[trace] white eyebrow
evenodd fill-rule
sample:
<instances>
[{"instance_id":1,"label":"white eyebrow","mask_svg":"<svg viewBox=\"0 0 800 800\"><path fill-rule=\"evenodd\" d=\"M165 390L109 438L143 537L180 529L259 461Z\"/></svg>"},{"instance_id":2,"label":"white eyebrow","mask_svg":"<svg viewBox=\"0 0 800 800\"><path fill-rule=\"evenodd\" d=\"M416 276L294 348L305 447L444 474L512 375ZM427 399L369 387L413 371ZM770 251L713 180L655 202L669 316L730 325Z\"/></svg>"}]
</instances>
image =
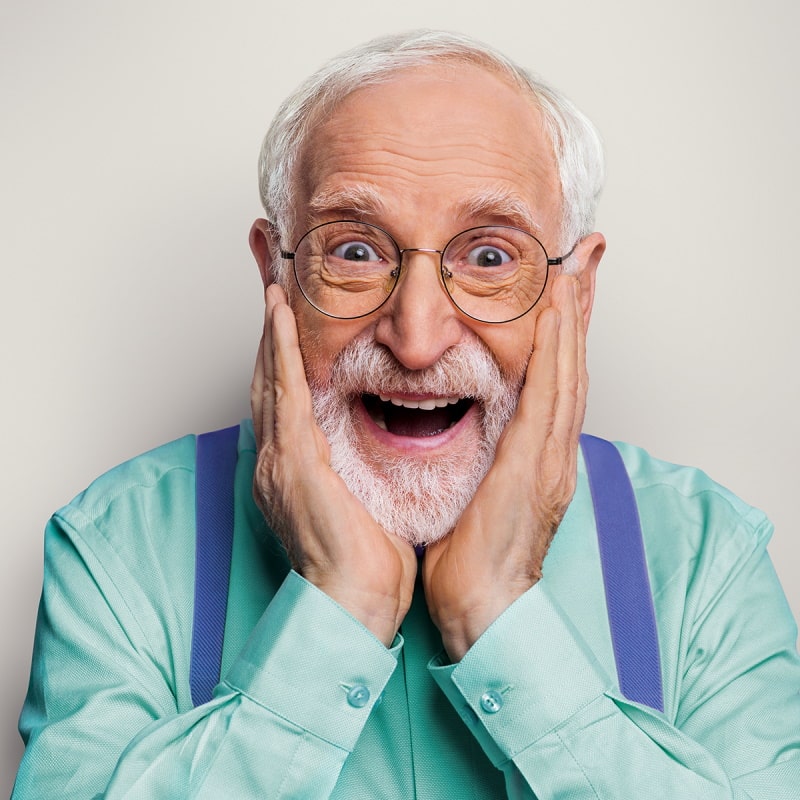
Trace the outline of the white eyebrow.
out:
<instances>
[{"instance_id":1,"label":"white eyebrow","mask_svg":"<svg viewBox=\"0 0 800 800\"><path fill-rule=\"evenodd\" d=\"M482 222L489 218L500 219L507 223L530 232L541 234L543 229L537 222L532 213L529 206L522 197L512 191L500 188L494 188L477 192L472 196L461 201L457 205L458 213L460 218Z\"/></svg>"},{"instance_id":2,"label":"white eyebrow","mask_svg":"<svg viewBox=\"0 0 800 800\"><path fill-rule=\"evenodd\" d=\"M324 190L312 197L308 204L309 221L325 216L354 216L358 218L366 216L370 217L385 216L389 214L386 204L376 189L366 184L353 185Z\"/></svg>"}]
</instances>

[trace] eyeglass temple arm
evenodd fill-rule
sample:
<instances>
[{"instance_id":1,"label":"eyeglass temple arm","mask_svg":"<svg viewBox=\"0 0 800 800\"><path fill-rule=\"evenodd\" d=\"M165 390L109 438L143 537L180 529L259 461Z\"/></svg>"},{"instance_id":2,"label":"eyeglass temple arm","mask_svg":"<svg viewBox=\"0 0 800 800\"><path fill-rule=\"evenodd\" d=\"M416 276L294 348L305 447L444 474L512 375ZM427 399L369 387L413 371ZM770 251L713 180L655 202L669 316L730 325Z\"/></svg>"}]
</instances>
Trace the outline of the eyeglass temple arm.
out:
<instances>
[{"instance_id":1,"label":"eyeglass temple arm","mask_svg":"<svg viewBox=\"0 0 800 800\"><path fill-rule=\"evenodd\" d=\"M294 259L296 253L287 251L281 249L280 254L283 259Z\"/></svg>"},{"instance_id":2,"label":"eyeglass temple arm","mask_svg":"<svg viewBox=\"0 0 800 800\"><path fill-rule=\"evenodd\" d=\"M568 253L562 256L554 258L547 258L547 266L553 266L560 265L573 254L578 245L580 240L575 242L575 243Z\"/></svg>"}]
</instances>

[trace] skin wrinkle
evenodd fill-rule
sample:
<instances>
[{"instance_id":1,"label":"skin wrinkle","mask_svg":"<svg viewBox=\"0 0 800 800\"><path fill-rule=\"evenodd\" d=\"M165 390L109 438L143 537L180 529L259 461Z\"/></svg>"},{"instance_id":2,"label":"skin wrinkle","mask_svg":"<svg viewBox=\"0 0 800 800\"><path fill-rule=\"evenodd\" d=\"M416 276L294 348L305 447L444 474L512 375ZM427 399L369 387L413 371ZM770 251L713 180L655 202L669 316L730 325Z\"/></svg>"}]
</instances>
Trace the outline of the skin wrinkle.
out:
<instances>
[{"instance_id":1,"label":"skin wrinkle","mask_svg":"<svg viewBox=\"0 0 800 800\"><path fill-rule=\"evenodd\" d=\"M346 172L330 172L327 180L346 182L364 171L379 169L400 185L404 191L419 191L419 178L439 180L463 177L465 168L469 170L468 174L477 187L481 187L488 180L496 180L496 164L462 156L445 160L430 154L428 147L425 154L421 153L409 159L406 154L394 153L385 149L373 155L371 159L364 158L369 154L366 144L357 151L364 157L363 161L350 159L350 175ZM546 180L544 175L523 171L507 170L506 182L510 185L527 185L545 187L552 198L559 196L557 187L547 185L553 182ZM329 163L337 164L337 154L333 152L329 154ZM454 148L448 148L444 151L450 156L455 155ZM512 154L502 156L509 161L515 160ZM393 155L391 159L381 157Z\"/></svg>"},{"instance_id":2,"label":"skin wrinkle","mask_svg":"<svg viewBox=\"0 0 800 800\"><path fill-rule=\"evenodd\" d=\"M383 133L381 150L389 156L407 159L418 168L441 161L456 160L467 154L477 167L484 167L476 175L491 169L501 159L509 159L517 179L521 182L529 181L532 177L538 182L554 183L552 188L560 192L560 183L550 180L557 175L557 164L553 146L541 123L541 117L537 103L531 103L529 110L535 113L538 119L537 132L540 138L547 141L547 158L540 158L535 161L518 158L520 154L510 147L502 129L498 129L495 135L482 135L476 130L472 138L479 149L476 153L470 145L446 141L439 143L437 136L447 137L449 126L438 128L421 119L426 132L426 140L422 146L392 130L387 130ZM327 163L333 162L343 153L351 156L365 151L372 143L372 133L353 132L332 142L324 153L315 152L311 177L315 179ZM341 102L345 105L370 89L355 91Z\"/></svg>"},{"instance_id":3,"label":"skin wrinkle","mask_svg":"<svg viewBox=\"0 0 800 800\"><path fill-rule=\"evenodd\" d=\"M490 171L496 161L495 156L512 159L514 154L500 147L495 139L476 136L476 145L487 149L486 158L482 157L482 153L474 153L471 147L460 146L456 144L437 144L433 141L427 142L421 147L395 136L395 147L384 141L380 151L387 156L387 163L396 158L413 163L416 170L422 174L433 177L454 174L456 168L448 168L446 163L468 156L479 169L475 175ZM337 141L319 162L320 170L324 169L326 163L335 162L340 152L367 152L373 143L368 136L359 136L352 142ZM520 169L516 173L521 180L531 177L529 171ZM532 172L540 178L542 171L537 169Z\"/></svg>"}]
</instances>

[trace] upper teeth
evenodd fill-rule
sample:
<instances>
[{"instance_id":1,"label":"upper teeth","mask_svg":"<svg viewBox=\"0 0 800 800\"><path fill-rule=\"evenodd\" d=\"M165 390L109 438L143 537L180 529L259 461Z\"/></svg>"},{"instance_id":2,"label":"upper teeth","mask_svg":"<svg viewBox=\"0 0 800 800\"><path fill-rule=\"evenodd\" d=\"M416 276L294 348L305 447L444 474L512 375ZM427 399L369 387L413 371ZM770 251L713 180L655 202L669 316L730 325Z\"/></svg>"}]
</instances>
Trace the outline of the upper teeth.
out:
<instances>
[{"instance_id":1,"label":"upper teeth","mask_svg":"<svg viewBox=\"0 0 800 800\"><path fill-rule=\"evenodd\" d=\"M444 407L451 404L455 404L460 401L460 397L449 397L429 398L421 400L413 400L388 396L380 394L380 400L384 402L389 402L395 405L411 409L431 410L437 407Z\"/></svg>"}]
</instances>

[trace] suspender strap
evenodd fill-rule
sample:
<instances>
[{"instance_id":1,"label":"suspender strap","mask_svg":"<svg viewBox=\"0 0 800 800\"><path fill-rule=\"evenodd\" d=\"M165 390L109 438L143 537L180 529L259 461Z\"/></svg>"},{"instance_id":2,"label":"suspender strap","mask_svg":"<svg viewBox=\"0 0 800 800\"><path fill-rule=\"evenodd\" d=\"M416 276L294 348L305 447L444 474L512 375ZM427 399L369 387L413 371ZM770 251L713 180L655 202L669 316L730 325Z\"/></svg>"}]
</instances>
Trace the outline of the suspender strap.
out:
<instances>
[{"instance_id":1,"label":"suspender strap","mask_svg":"<svg viewBox=\"0 0 800 800\"><path fill-rule=\"evenodd\" d=\"M209 701L220 676L232 549L234 514L234 476L237 459L238 425L198 436L196 446L196 554L194 616L191 653L190 680L192 699L195 706Z\"/></svg>"},{"instance_id":2,"label":"suspender strap","mask_svg":"<svg viewBox=\"0 0 800 800\"><path fill-rule=\"evenodd\" d=\"M583 434L581 442L594 508L604 582L608 615L620 689L629 700L663 711L663 698L657 630L638 511L632 485L617 447L606 440Z\"/></svg>"}]
</instances>

